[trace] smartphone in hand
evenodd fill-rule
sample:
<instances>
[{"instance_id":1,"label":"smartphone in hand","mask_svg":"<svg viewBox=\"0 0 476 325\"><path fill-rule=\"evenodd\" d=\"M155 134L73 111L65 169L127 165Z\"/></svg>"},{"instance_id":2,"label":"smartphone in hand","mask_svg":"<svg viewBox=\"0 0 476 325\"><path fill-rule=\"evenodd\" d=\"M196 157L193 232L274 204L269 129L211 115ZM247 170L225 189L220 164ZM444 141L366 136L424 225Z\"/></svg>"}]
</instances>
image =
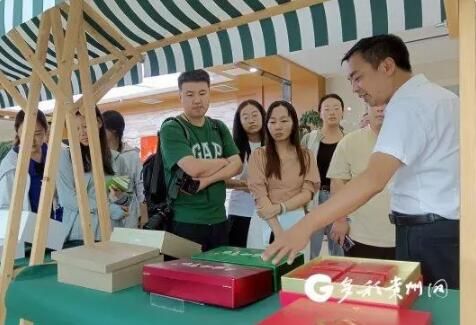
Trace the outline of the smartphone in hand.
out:
<instances>
[{"instance_id":1,"label":"smartphone in hand","mask_svg":"<svg viewBox=\"0 0 476 325\"><path fill-rule=\"evenodd\" d=\"M342 247L345 252L348 252L355 244L352 240L348 235L346 235L343 243Z\"/></svg>"}]
</instances>

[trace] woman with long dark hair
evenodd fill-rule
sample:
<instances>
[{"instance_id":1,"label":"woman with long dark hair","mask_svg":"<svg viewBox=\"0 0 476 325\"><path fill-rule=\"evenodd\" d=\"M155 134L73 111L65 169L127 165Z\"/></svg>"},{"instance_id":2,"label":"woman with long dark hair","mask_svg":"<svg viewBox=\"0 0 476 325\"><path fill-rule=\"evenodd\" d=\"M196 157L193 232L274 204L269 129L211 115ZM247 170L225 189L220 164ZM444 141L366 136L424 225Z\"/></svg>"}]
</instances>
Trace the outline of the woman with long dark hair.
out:
<instances>
[{"instance_id":1,"label":"woman with long dark hair","mask_svg":"<svg viewBox=\"0 0 476 325\"><path fill-rule=\"evenodd\" d=\"M227 188L233 189L230 196L228 208L228 214L230 222L230 226L229 245L239 247L246 247L250 220L255 210L255 206L253 198L249 192L247 184L248 170L248 161L251 154L254 150L264 145L265 133L264 124L266 112L260 103L251 99L243 102L239 105L235 113L233 128L233 139L239 150L241 159L243 164L243 169L241 174L226 182Z\"/></svg>"},{"instance_id":2,"label":"woman with long dark hair","mask_svg":"<svg viewBox=\"0 0 476 325\"><path fill-rule=\"evenodd\" d=\"M108 142L110 148L120 154L116 157L123 157L128 169L128 174L130 181L129 191L131 194L131 202L129 206L128 215L125 221L125 228L137 228L139 224L144 224L147 219L147 208L144 203L144 192L143 181L141 176L142 170L142 164L140 160L140 156L139 149L131 147L127 143L123 141L123 136L125 128L125 120L121 113L113 110L110 110L102 113Z\"/></svg>"},{"instance_id":3,"label":"woman with long dark hair","mask_svg":"<svg viewBox=\"0 0 476 325\"><path fill-rule=\"evenodd\" d=\"M341 97L336 94L328 94L320 99L318 111L323 122L322 129L315 130L303 137L302 144L311 151L313 156L316 157L317 165L319 169L321 181L319 192L315 197L312 205L322 204L330 197L330 179L326 177L331 160L338 143L344 136L340 123L342 121L344 109L344 103ZM311 259L319 256L321 250L324 234L328 239L328 247L329 255L338 256L343 256L343 250L339 243L333 240L331 234L332 224L325 228L314 233L311 239ZM344 217L344 220L339 220L336 224L340 222L347 222Z\"/></svg>"},{"instance_id":4,"label":"woman with long dark hair","mask_svg":"<svg viewBox=\"0 0 476 325\"><path fill-rule=\"evenodd\" d=\"M266 117L266 146L255 150L251 155L249 166L248 186L255 199L258 216L270 226L263 229L263 245L269 243L271 230L275 237L279 237L283 230L288 229L304 216L304 207L311 201L320 181L316 161L310 151L301 147L299 136L299 127L297 115L293 106L285 101L276 101L270 105Z\"/></svg>"},{"instance_id":5,"label":"woman with long dark hair","mask_svg":"<svg viewBox=\"0 0 476 325\"><path fill-rule=\"evenodd\" d=\"M57 181L57 189L60 203L64 210L63 215L63 222L68 231L68 246L78 245L82 243L83 238L79 214L79 210L74 180L72 163L69 148L65 148L61 153L59 169L59 173ZM96 240L100 240L100 234L98 220L95 186L92 174L92 163L87 132L86 121L85 117L78 112L76 115L76 120L79 136L82 160L84 167L84 176L88 195L92 229ZM106 133L101 113L96 106L96 115L99 131L99 138L103 163L103 169L106 179L112 177L117 173L119 175L127 175L127 167L121 156L117 157L119 152L111 151L107 142ZM127 215L127 205L120 205L118 198L123 198L125 194L120 192L111 190L109 197L109 211L113 226L123 226L124 219Z\"/></svg>"},{"instance_id":6,"label":"woman with long dark hair","mask_svg":"<svg viewBox=\"0 0 476 325\"><path fill-rule=\"evenodd\" d=\"M0 164L0 208L8 209L11 203L14 180L17 167L18 157L20 150L31 150L31 155L27 178L26 192L23 204L23 210L37 213L46 158L47 151L46 138L48 124L44 113L38 110L36 120L36 125L34 130L32 148L22 148L20 142L20 138L25 117L24 111L19 111L16 116L14 124L15 133L16 133L12 149L7 154Z\"/></svg>"}]
</instances>

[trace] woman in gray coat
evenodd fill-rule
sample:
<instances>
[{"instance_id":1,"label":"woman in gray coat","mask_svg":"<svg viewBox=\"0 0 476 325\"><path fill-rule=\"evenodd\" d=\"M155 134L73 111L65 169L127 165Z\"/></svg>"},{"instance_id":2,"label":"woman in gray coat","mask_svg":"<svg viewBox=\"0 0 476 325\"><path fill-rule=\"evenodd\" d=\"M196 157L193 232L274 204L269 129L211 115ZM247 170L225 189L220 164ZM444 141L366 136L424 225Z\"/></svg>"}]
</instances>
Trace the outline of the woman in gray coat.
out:
<instances>
[{"instance_id":1,"label":"woman in gray coat","mask_svg":"<svg viewBox=\"0 0 476 325\"><path fill-rule=\"evenodd\" d=\"M45 115L39 110L37 114L35 130L33 130L33 140L31 148L25 148L20 146L20 137L25 116L24 111L20 111L16 116L14 126L16 134L13 146L8 152L0 164L0 209L9 209L11 203L14 184L15 174L17 167L18 157L20 150L31 150L31 157L26 182L25 194L23 204L23 210L36 213L38 208L41 189L41 181L43 177L43 171L47 152L46 137L48 126Z\"/></svg>"},{"instance_id":2,"label":"woman in gray coat","mask_svg":"<svg viewBox=\"0 0 476 325\"><path fill-rule=\"evenodd\" d=\"M105 126L108 143L111 149L116 150L123 159L127 166L128 170L127 174L131 180L129 190L131 194L131 202L129 207L128 216L125 220L125 228L136 228L147 220L147 208L145 204L144 189L142 175L142 165L140 158L139 149L128 146L123 140L123 135L125 127L125 121L122 115L118 111L110 110L103 113L104 124Z\"/></svg>"},{"instance_id":3,"label":"woman in gray coat","mask_svg":"<svg viewBox=\"0 0 476 325\"><path fill-rule=\"evenodd\" d=\"M63 148L60 159L59 170L57 181L57 188L60 204L63 208L63 222L68 230L67 246L81 245L83 240L77 197L74 181L73 171L71 157L69 148ZM84 176L86 185L91 215L91 223L93 232L96 240L100 240L100 233L98 221L97 207L95 186L91 172L92 166L91 157L89 149L89 141L86 129L86 124L85 117L78 112L76 116L81 150L84 169ZM101 113L96 107L96 115L98 123L99 133L104 172L107 179L116 175L127 175L127 168L121 157L117 157L119 153L110 151L107 141ZM121 205L117 202L127 201L129 200L121 200L128 194L117 191L111 190L109 197L109 212L113 227L116 226L123 226L124 220L127 216L128 204Z\"/></svg>"}]
</instances>

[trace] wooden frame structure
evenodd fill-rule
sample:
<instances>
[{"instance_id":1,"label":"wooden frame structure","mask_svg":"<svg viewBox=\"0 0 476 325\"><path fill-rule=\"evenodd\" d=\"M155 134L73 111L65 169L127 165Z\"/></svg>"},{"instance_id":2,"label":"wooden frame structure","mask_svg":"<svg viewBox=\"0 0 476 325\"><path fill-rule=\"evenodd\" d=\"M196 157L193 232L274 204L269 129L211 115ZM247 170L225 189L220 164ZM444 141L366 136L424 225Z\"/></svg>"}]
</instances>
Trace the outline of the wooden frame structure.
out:
<instances>
[{"instance_id":1,"label":"wooden frame structure","mask_svg":"<svg viewBox=\"0 0 476 325\"><path fill-rule=\"evenodd\" d=\"M8 34L23 56L32 65L32 77L12 82L0 70L0 84L25 112L25 119L21 139L22 146L31 148L32 136L27 132L35 127L40 88L43 84L54 94L56 101L49 141L49 147L43 181L30 265L43 263L47 234L47 227L55 186L56 174L61 146L61 135L65 122L67 126L82 227L86 246L95 242L91 229L88 200L83 175L83 167L74 115L78 109L86 116L93 166L93 179L96 184L104 184L97 123L94 111L95 104L110 89L135 65L141 60L144 52L236 26L317 4L325 0L296 0L257 12L252 13L140 46L132 45L92 8L83 0L70 0L70 5L64 4L59 7L69 14L65 34L61 24L61 14L58 6L43 13L35 52L15 29ZM476 210L476 169L471 165L476 159L475 147L476 143L476 75L476 2L472 0L444 0L449 31L452 37L460 37L461 138L461 310L461 324L472 324L476 318L476 310L472 305L476 299L473 271L476 267L476 241L471 231L476 228L476 219L472 216ZM22 150L19 154L11 205L7 225L8 232L0 267L0 325L5 319L4 301L6 290L13 276L14 256L19 230L21 213L30 154L29 150ZM107 240L110 235L110 223L107 205L107 194L104 186L97 186L98 213L102 239ZM90 60L87 53L86 32L109 50L110 54ZM58 60L58 70L48 72L44 67L50 32L52 34ZM116 63L99 80L93 83L89 71L91 65L112 60ZM83 95L78 101L74 101L70 82L72 73L79 69ZM121 46L124 51L96 32L84 18L84 13L89 16ZM26 99L15 86L29 81L30 90Z\"/></svg>"},{"instance_id":2,"label":"wooden frame structure","mask_svg":"<svg viewBox=\"0 0 476 325\"><path fill-rule=\"evenodd\" d=\"M49 141L49 148L44 173L30 265L43 264L48 230L47 227L54 194L57 169L61 147L62 130L66 122L71 154L75 184L77 190L78 204L85 245L92 245L94 241L90 219L89 204L83 174L83 166L75 115L78 110L86 117L88 137L92 140L90 145L94 184L105 184L97 123L94 109L97 102L134 66L142 59L142 52L197 37L228 28L317 4L325 0L296 0L283 5L277 5L271 8L239 17L138 47L135 47L113 28L83 0L70 0L70 5L64 4L59 7L69 14L65 35L61 23L61 14L59 8L53 8L43 13L41 20L36 52L30 48L18 31L12 30L8 34L25 59L32 65L33 75L29 78L12 82L0 71L0 84L26 113L21 139L22 147L31 148L33 137L27 132L35 127L40 88L43 84L49 88L56 100ZM30 150L21 150L19 154L12 197L7 226L7 236L0 266L0 324L5 321L5 294L13 275L15 249L19 232L20 220L30 157ZM99 222L102 240L109 240L111 228L107 204L107 194L104 186L96 186ZM102 43L112 53L95 60L89 60L86 42L86 32ZM44 67L50 32L53 36L58 62L58 70L48 72ZM112 60L116 63L96 83L92 83L89 69L90 65ZM74 103L70 80L72 72L77 69L80 71L83 96ZM94 19L125 51L119 49L107 39L96 33L94 29L84 18L85 14ZM25 82L29 82L30 88L28 98L24 98L14 86ZM58 82L54 81L53 76L57 76Z\"/></svg>"}]
</instances>

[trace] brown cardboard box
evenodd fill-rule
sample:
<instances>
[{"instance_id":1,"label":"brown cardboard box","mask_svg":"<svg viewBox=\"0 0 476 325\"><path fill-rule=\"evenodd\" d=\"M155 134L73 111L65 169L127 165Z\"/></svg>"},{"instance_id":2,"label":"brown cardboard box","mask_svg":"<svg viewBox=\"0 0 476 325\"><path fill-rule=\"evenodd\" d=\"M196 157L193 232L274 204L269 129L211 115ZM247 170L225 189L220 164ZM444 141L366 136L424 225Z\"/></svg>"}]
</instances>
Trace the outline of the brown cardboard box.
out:
<instances>
[{"instance_id":1,"label":"brown cardboard box","mask_svg":"<svg viewBox=\"0 0 476 325\"><path fill-rule=\"evenodd\" d=\"M111 241L158 248L161 254L168 255L177 258L187 258L197 254L201 253L201 245L168 232L164 231L147 230L126 228L114 228L114 229L111 235Z\"/></svg>"},{"instance_id":2,"label":"brown cardboard box","mask_svg":"<svg viewBox=\"0 0 476 325\"><path fill-rule=\"evenodd\" d=\"M162 261L163 257L160 253L159 249L150 247L108 241L96 243L92 247L81 246L54 252L51 254L52 259L57 261L58 265L58 281L64 283L71 284L102 291L113 292L127 288L141 283L143 265Z\"/></svg>"}]
</instances>

